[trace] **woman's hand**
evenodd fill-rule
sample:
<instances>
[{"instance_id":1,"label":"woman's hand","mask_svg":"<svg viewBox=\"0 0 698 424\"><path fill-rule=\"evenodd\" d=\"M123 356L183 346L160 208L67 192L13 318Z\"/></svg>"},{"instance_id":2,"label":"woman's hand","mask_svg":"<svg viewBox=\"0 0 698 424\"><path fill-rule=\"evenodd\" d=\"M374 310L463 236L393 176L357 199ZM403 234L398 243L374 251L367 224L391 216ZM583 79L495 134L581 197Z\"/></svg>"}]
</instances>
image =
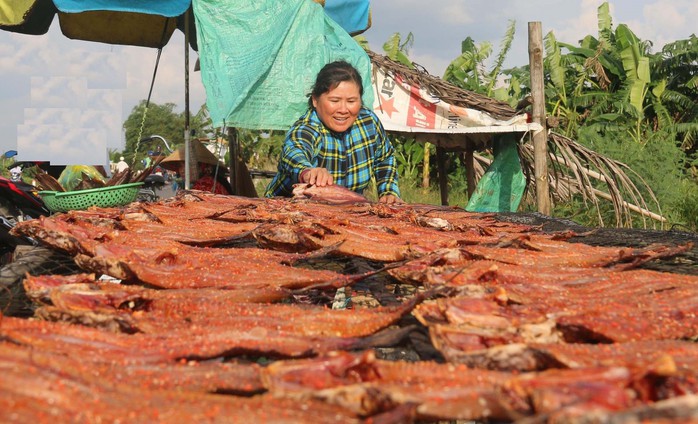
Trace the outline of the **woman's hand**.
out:
<instances>
[{"instance_id":1,"label":"woman's hand","mask_svg":"<svg viewBox=\"0 0 698 424\"><path fill-rule=\"evenodd\" d=\"M390 194L388 194L381 197L380 197L379 201L380 203L391 204L399 204L404 203L404 201L398 197L394 195Z\"/></svg>"},{"instance_id":2,"label":"woman's hand","mask_svg":"<svg viewBox=\"0 0 698 424\"><path fill-rule=\"evenodd\" d=\"M333 179L329 171L325 168L307 168L301 172L299 178L301 183L306 183L318 186L319 187L328 186L333 184Z\"/></svg>"}]
</instances>

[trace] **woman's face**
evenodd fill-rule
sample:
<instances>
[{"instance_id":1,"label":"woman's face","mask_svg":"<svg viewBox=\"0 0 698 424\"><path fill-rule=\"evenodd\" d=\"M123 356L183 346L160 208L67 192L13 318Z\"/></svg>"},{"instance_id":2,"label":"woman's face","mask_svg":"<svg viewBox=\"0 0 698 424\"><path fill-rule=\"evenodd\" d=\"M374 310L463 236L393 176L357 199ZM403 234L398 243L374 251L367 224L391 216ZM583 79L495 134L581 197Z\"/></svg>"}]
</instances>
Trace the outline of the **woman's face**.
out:
<instances>
[{"instance_id":1,"label":"woman's face","mask_svg":"<svg viewBox=\"0 0 698 424\"><path fill-rule=\"evenodd\" d=\"M313 97L313 104L321 121L330 129L335 132L344 132L352 126L358 115L361 105L361 100L360 89L356 83L352 81L342 81L334 89L322 94L318 97Z\"/></svg>"}]
</instances>

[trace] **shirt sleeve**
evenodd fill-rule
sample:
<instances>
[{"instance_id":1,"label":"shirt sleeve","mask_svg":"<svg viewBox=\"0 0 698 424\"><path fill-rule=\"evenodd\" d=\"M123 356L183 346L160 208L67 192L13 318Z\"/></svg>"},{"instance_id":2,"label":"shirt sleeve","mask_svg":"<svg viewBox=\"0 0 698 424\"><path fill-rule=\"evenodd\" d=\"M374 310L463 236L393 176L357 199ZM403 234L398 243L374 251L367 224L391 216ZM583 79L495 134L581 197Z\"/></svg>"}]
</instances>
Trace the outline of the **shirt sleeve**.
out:
<instances>
[{"instance_id":1,"label":"shirt sleeve","mask_svg":"<svg viewBox=\"0 0 698 424\"><path fill-rule=\"evenodd\" d=\"M301 172L306 169L314 166L312 162L314 141L317 137L316 133L306 126L299 126L289 131L283 144L280 164L279 169L295 184L299 182L299 177Z\"/></svg>"},{"instance_id":2,"label":"shirt sleeve","mask_svg":"<svg viewBox=\"0 0 698 424\"><path fill-rule=\"evenodd\" d=\"M377 186L377 190L379 198L385 195L391 194L400 198L400 193L398 183L398 175L395 157L393 147L379 119L373 113L373 117L376 127L376 140L377 146L375 164L375 175Z\"/></svg>"},{"instance_id":3,"label":"shirt sleeve","mask_svg":"<svg viewBox=\"0 0 698 424\"><path fill-rule=\"evenodd\" d=\"M313 150L318 136L317 132L303 121L298 122L287 132L286 137L282 145L282 150L277 169L277 174L270 183L265 192L265 197L284 196L292 196L293 185L299 183L300 174L303 170L313 167L312 159L314 154Z\"/></svg>"}]
</instances>

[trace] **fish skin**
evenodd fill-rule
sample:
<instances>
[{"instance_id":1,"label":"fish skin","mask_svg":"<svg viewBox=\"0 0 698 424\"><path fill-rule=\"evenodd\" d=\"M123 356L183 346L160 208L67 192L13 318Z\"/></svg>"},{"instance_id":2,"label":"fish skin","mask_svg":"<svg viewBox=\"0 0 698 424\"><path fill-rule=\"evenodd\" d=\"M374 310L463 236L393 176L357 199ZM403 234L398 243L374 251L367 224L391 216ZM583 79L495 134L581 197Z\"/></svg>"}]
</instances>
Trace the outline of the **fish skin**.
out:
<instances>
[{"instance_id":1,"label":"fish skin","mask_svg":"<svg viewBox=\"0 0 698 424\"><path fill-rule=\"evenodd\" d=\"M259 365L254 363L217 362L157 363L133 364L123 360L119 357L90 357L65 355L47 350L38 350L25 346L0 342L0 363L13 363L16 367L26 363L62 374L70 379L76 378L97 386L108 382L113 385L126 387L137 387L146 389L169 390L208 393L224 392L250 395L266 391L262 384Z\"/></svg>"},{"instance_id":2,"label":"fish skin","mask_svg":"<svg viewBox=\"0 0 698 424\"><path fill-rule=\"evenodd\" d=\"M520 416L498 401L501 396L496 387L502 386L511 378L511 374L495 371L470 369L464 365L442 364L430 362L387 361L377 359L373 350L360 353L335 352L315 358L277 361L264 368L261 372L262 382L273 395L302 399L321 399L329 403L339 405L361 415L369 415L381 412L385 408L393 408L397 405L415 404L418 419L427 420L486 419L484 418L510 420Z\"/></svg>"},{"instance_id":3,"label":"fish skin","mask_svg":"<svg viewBox=\"0 0 698 424\"><path fill-rule=\"evenodd\" d=\"M317 202L339 205L343 205L357 203L370 203L370 201L362 195L336 184L321 187L305 183L293 185L293 199L308 199Z\"/></svg>"},{"instance_id":4,"label":"fish skin","mask_svg":"<svg viewBox=\"0 0 698 424\"><path fill-rule=\"evenodd\" d=\"M51 275L29 276L23 281L27 296L38 304L53 304L60 307L63 301L74 307L82 304L94 307L133 310L133 311L152 308L154 303L181 303L185 305L197 305L201 303L223 308L236 303L272 303L292 297L291 291L262 284L224 290L204 288L198 289L180 289L156 290L136 285L118 284L96 281L94 274L78 274L69 276ZM134 307L126 306L134 302Z\"/></svg>"},{"instance_id":5,"label":"fish skin","mask_svg":"<svg viewBox=\"0 0 698 424\"><path fill-rule=\"evenodd\" d=\"M96 246L94 256L78 255L75 260L82 268L99 273L104 273L123 280L139 281L153 287L158 287L172 289L213 287L227 289L249 285L258 286L265 281L270 287L297 289L305 286L325 283L329 286L336 281L353 281L352 277L326 270L315 270L291 267L283 264L302 257L301 255L249 248L222 249L193 247L174 242L163 241L160 245L147 244L135 245L136 241L130 246L114 242L102 243Z\"/></svg>"},{"instance_id":6,"label":"fish skin","mask_svg":"<svg viewBox=\"0 0 698 424\"><path fill-rule=\"evenodd\" d=\"M223 324L212 327L191 326L185 329L173 329L165 333L148 334L144 333L121 334L69 323L4 317L0 332L0 338L9 342L81 357L120 357L132 363L170 362L184 360L203 360L234 357L242 355L260 355L276 358L308 357L339 350L350 350L394 346L402 341L414 328L390 328L366 337L306 336L292 332L260 327L240 329Z\"/></svg>"},{"instance_id":7,"label":"fish skin","mask_svg":"<svg viewBox=\"0 0 698 424\"><path fill-rule=\"evenodd\" d=\"M422 294L413 296L410 300L399 305L373 308L364 310L354 309L335 310L313 305L258 303L241 302L236 290L198 289L188 290L155 290L109 283L70 283L58 286L54 281L60 277L47 277L38 276L29 278L32 287L41 286L40 280L49 280L42 290L32 289L29 293L38 292L53 305L53 309L43 313L64 314L68 319L72 313L76 317L83 313L92 313L94 318L99 314L104 318L122 319L144 332L160 333L179 328L224 326L244 329L265 328L306 336L351 337L369 336L396 323L399 319L408 314L426 297ZM81 281L89 281L89 276L85 276ZM78 279L66 278L67 282Z\"/></svg>"},{"instance_id":8,"label":"fish skin","mask_svg":"<svg viewBox=\"0 0 698 424\"><path fill-rule=\"evenodd\" d=\"M0 422L39 423L90 423L107 422L152 423L156 422L176 424L195 423L265 422L304 423L360 423L360 419L349 412L335 406L312 400L303 401L287 399L277 399L265 394L251 397L230 396L181 390L167 390L131 385L118 385L108 379L85 378L81 375L74 375L29 361L4 361L0 358L3 376L0 380Z\"/></svg>"}]
</instances>

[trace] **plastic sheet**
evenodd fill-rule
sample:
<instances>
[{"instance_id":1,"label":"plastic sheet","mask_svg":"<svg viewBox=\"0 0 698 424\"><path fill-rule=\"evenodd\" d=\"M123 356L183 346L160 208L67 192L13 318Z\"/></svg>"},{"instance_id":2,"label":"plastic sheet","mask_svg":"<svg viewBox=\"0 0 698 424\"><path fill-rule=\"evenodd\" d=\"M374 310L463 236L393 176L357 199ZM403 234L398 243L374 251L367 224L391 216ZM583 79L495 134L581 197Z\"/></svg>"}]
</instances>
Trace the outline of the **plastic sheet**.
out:
<instances>
[{"instance_id":1,"label":"plastic sheet","mask_svg":"<svg viewBox=\"0 0 698 424\"><path fill-rule=\"evenodd\" d=\"M480 180L465 209L472 212L513 212L517 210L521 201L526 185L526 180L521 167L515 138L513 134L507 134L494 137L493 145L495 159Z\"/></svg>"},{"instance_id":2,"label":"plastic sheet","mask_svg":"<svg viewBox=\"0 0 698 424\"><path fill-rule=\"evenodd\" d=\"M307 108L307 95L311 90L317 73L326 63L343 59L353 64L362 74L364 89L363 103L367 105L373 104L373 92L371 84L371 66L369 56L342 27L326 15L321 5L307 0L289 0L281 2L274 0L242 1L235 0L201 0L194 2L202 81L206 90L208 108L214 125L255 129L287 129Z\"/></svg>"},{"instance_id":3,"label":"plastic sheet","mask_svg":"<svg viewBox=\"0 0 698 424\"><path fill-rule=\"evenodd\" d=\"M93 166L87 165L68 165L59 176L58 181L66 191L72 191L86 178L98 181L104 184L105 180L101 173Z\"/></svg>"}]
</instances>

